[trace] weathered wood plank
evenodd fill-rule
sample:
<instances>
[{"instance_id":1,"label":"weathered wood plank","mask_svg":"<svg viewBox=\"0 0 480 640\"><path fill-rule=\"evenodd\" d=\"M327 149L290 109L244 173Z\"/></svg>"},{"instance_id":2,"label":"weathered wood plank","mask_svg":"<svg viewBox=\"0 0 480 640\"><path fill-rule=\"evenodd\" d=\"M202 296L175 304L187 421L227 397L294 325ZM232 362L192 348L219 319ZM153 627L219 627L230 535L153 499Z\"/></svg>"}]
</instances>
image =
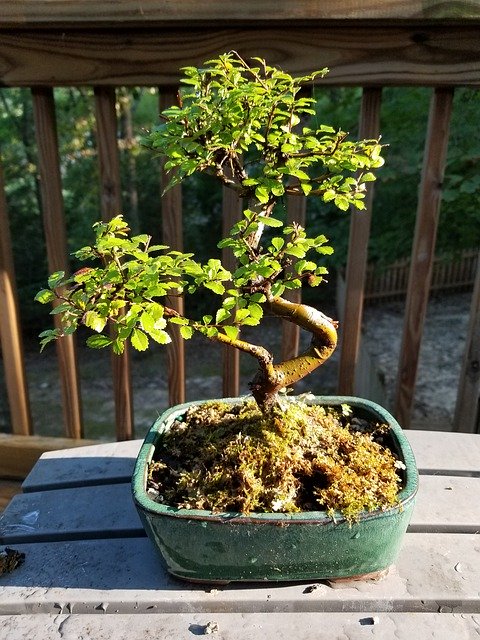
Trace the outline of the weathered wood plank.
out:
<instances>
[{"instance_id":1,"label":"weathered wood plank","mask_svg":"<svg viewBox=\"0 0 480 640\"><path fill-rule=\"evenodd\" d=\"M0 634L5 634L5 638L33 638L44 640L56 638L60 631L63 640L106 640L110 638L117 640L149 640L153 637L182 639L205 634L208 623L216 623L221 640L283 640L331 640L335 638L347 638L351 640L363 640L367 638L406 640L417 638L424 640L467 640L474 637L480 625L480 616L476 614L444 613L399 613L374 611L335 613L329 612L314 613L305 611L300 615L296 612L254 613L191 613L119 614L111 616L65 614L61 615L32 614L0 617Z\"/></svg>"},{"instance_id":2,"label":"weathered wood plank","mask_svg":"<svg viewBox=\"0 0 480 640\"><path fill-rule=\"evenodd\" d=\"M409 528L410 532L449 533L478 533L480 529L480 501L474 496L480 489L480 477L457 477L425 475L420 478L417 500Z\"/></svg>"},{"instance_id":3,"label":"weathered wood plank","mask_svg":"<svg viewBox=\"0 0 480 640\"><path fill-rule=\"evenodd\" d=\"M409 430L406 434L414 452L420 474L453 475L475 475L480 476L480 436L473 434L458 434L451 432L432 432L416 430Z\"/></svg>"},{"instance_id":4,"label":"weathered wood plank","mask_svg":"<svg viewBox=\"0 0 480 640\"><path fill-rule=\"evenodd\" d=\"M76 3L69 0L48 0L39 4L37 0L22 0L21 2L7 3L2 8L2 23L6 26L34 26L41 27L54 25L63 26L73 24L95 26L102 23L120 26L133 24L137 26L147 23L163 24L183 22L220 23L263 21L282 22L308 21L313 19L330 20L353 20L357 21L374 20L412 20L416 22L420 20L450 19L475 20L479 18L480 10L475 0L448 1L442 0L393 0L380 2L376 0L332 0L320 4L311 0L298 0L294 3L269 0L258 2L254 0L245 0L241 3L226 3L221 0L212 0L200 6L195 0L184 0L180 3L172 3L165 0L145 0L140 3L133 0L118 0L114 3L103 1L91 1Z\"/></svg>"},{"instance_id":5,"label":"weathered wood plank","mask_svg":"<svg viewBox=\"0 0 480 640\"><path fill-rule=\"evenodd\" d=\"M352 210L351 214L348 256L345 279L346 283L344 309L344 315L341 328L341 343L338 385L338 392L343 395L355 395L355 374L360 346L363 305L367 266L372 207L373 203L373 184L370 184L366 194L365 203L366 209L360 213ZM377 139L380 134L381 89L377 88L363 90L360 119L359 134L360 139Z\"/></svg>"},{"instance_id":6,"label":"weathered wood plank","mask_svg":"<svg viewBox=\"0 0 480 640\"><path fill-rule=\"evenodd\" d=\"M35 125L35 131L38 153L43 223L45 235L49 269L50 273L58 271L69 272L69 268L66 227L63 201L55 110L53 91L51 88L37 87L32 90L33 109ZM56 349L59 368L65 430L65 436L73 438L81 438L83 434L82 410L79 373L78 369L75 336L69 335L56 342ZM56 328L61 328L61 317L55 314L54 321Z\"/></svg>"},{"instance_id":7,"label":"weathered wood plank","mask_svg":"<svg viewBox=\"0 0 480 640\"><path fill-rule=\"evenodd\" d=\"M0 544L9 545L21 542L30 542L88 539L97 538L139 537L145 535L131 497L130 483L62 489L16 495L0 517Z\"/></svg>"},{"instance_id":8,"label":"weathered wood plank","mask_svg":"<svg viewBox=\"0 0 480 640\"><path fill-rule=\"evenodd\" d=\"M27 380L26 378L20 320L19 314L9 221L2 169L0 164L0 310L0 335L1 353L3 361L10 414L11 429L14 434L28 435L32 433L32 425Z\"/></svg>"},{"instance_id":9,"label":"weathered wood plank","mask_svg":"<svg viewBox=\"0 0 480 640\"><path fill-rule=\"evenodd\" d=\"M469 325L467 332L465 351L463 359L456 404L453 431L474 432L480 432L480 258L477 265L477 271L474 289L472 296Z\"/></svg>"},{"instance_id":10,"label":"weathered wood plank","mask_svg":"<svg viewBox=\"0 0 480 640\"><path fill-rule=\"evenodd\" d=\"M0 434L0 477L5 478L14 478L23 479L28 475L41 456L48 451L56 451L60 449L68 449L70 458L75 455L76 448L79 447L89 449L84 445L90 445L97 442L92 440L64 438L56 437L28 436L28 437L16 435Z\"/></svg>"},{"instance_id":11,"label":"weathered wood plank","mask_svg":"<svg viewBox=\"0 0 480 640\"><path fill-rule=\"evenodd\" d=\"M234 48L247 57L259 54L258 42L262 42L261 53L270 63L277 63L293 73L304 73L327 65L332 70L321 84L348 86L395 86L404 84L426 86L480 85L480 26L432 26L423 24L419 27L389 26L327 26L320 21L304 27L279 28L274 25L255 28L197 28L190 26L184 29L80 30L20 30L4 31L0 40L0 86L18 86L147 85L177 85L181 66L201 63L205 60Z\"/></svg>"},{"instance_id":12,"label":"weathered wood plank","mask_svg":"<svg viewBox=\"0 0 480 640\"><path fill-rule=\"evenodd\" d=\"M443 88L434 90L431 102L417 212L415 232L410 265L410 270L398 371L394 415L404 428L408 428L410 424L423 329L427 309L434 256L442 187L449 135L449 127L453 101L453 88Z\"/></svg>"},{"instance_id":13,"label":"weathered wood plank","mask_svg":"<svg viewBox=\"0 0 480 640\"><path fill-rule=\"evenodd\" d=\"M107 221L121 212L121 193L115 105L115 89L107 87L95 87L95 104L97 131L98 157L100 169L102 218ZM112 364L115 405L116 434L118 440L132 439L134 433L133 400L130 368L130 353L127 345L122 355L112 355Z\"/></svg>"},{"instance_id":14,"label":"weathered wood plank","mask_svg":"<svg viewBox=\"0 0 480 640\"><path fill-rule=\"evenodd\" d=\"M184 342L180 334L180 330L178 326L169 325L169 331L173 342L167 346L169 399L170 405L179 404L185 402L186 395L185 390L185 353ZM165 244L178 251L183 251L182 196L182 187L179 183L163 194L161 203L163 240ZM176 91L167 89L160 89L159 100L160 112L176 103ZM184 296L169 296L166 303L180 314L184 314ZM161 189L165 189L169 181L168 173L164 170L165 159L161 164Z\"/></svg>"},{"instance_id":15,"label":"weathered wood plank","mask_svg":"<svg viewBox=\"0 0 480 640\"><path fill-rule=\"evenodd\" d=\"M30 493L15 496L0 519L0 543L9 544L55 540L133 536L141 536L143 531L132 503L130 482L121 484L87 486ZM480 502L477 498L480 491L480 478L423 476L421 480L418 495L418 502L414 510L409 530L414 532L453 533L474 533L480 530Z\"/></svg>"},{"instance_id":16,"label":"weathered wood plank","mask_svg":"<svg viewBox=\"0 0 480 640\"><path fill-rule=\"evenodd\" d=\"M26 554L26 562L13 572L2 577L0 589L0 615L16 615L54 613L69 613L72 606L75 614L102 613L187 613L269 613L364 612L390 610L394 608L396 612L425 613L451 612L479 614L480 552L477 536L470 534L407 534L395 568L383 580L376 582L339 585L335 588L319 581L310 591L305 584L226 586L207 590L204 585L190 585L168 577L150 541L146 538L113 539L16 545L16 549Z\"/></svg>"},{"instance_id":17,"label":"weathered wood plank","mask_svg":"<svg viewBox=\"0 0 480 640\"><path fill-rule=\"evenodd\" d=\"M68 450L55 450L43 454L22 485L22 491L26 492L102 484L129 482L132 474L136 458L142 441L138 440L97 444ZM0 453L2 453L2 442L0 438ZM56 441L56 437L49 440Z\"/></svg>"}]
</instances>

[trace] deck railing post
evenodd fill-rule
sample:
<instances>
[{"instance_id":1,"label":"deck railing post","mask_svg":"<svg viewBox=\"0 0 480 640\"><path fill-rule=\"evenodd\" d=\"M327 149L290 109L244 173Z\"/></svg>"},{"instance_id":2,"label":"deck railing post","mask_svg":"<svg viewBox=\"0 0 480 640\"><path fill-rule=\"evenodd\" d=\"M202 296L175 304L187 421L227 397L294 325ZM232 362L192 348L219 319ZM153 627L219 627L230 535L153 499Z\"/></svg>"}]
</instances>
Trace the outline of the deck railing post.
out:
<instances>
[{"instance_id":1,"label":"deck railing post","mask_svg":"<svg viewBox=\"0 0 480 640\"><path fill-rule=\"evenodd\" d=\"M454 92L452 88L442 87L434 90L431 101L418 204L414 239L410 264L409 280L400 353L394 414L404 428L408 428L410 424L423 329L427 309L433 266L442 187L448 143L450 119L452 110Z\"/></svg>"},{"instance_id":2,"label":"deck railing post","mask_svg":"<svg viewBox=\"0 0 480 640\"><path fill-rule=\"evenodd\" d=\"M480 432L480 252L479 254L476 279L471 304L469 326L467 332L465 349L459 383L453 426L453 431L472 432Z\"/></svg>"},{"instance_id":3,"label":"deck railing post","mask_svg":"<svg viewBox=\"0 0 480 640\"><path fill-rule=\"evenodd\" d=\"M117 136L115 101L115 89L111 87L94 87L97 130L98 158L100 170L102 219L107 221L121 212L120 168L119 163ZM112 355L112 367L115 402L116 436L118 440L125 440L133 438L134 434L133 399L130 368L130 350L126 346L123 355Z\"/></svg>"},{"instance_id":4,"label":"deck railing post","mask_svg":"<svg viewBox=\"0 0 480 640\"><path fill-rule=\"evenodd\" d=\"M162 219L162 236L164 244L178 251L183 251L183 221L182 188L178 183L162 195L161 205ZM169 405L175 405L185 402L186 395L185 374L185 346L180 334L180 326L169 325L169 331L172 341L167 347L168 371ZM176 102L176 92L172 89L159 88L159 107L161 112ZM168 305L180 314L184 314L184 301L183 296L168 296ZM164 159L161 163L161 188L165 189L169 179L164 169Z\"/></svg>"},{"instance_id":5,"label":"deck railing post","mask_svg":"<svg viewBox=\"0 0 480 640\"><path fill-rule=\"evenodd\" d=\"M373 189L371 184L365 199L366 209L359 213L353 212L351 216L349 246L347 263L344 307L344 315L340 329L341 343L338 388L339 394L352 395L355 390L355 371L360 347L362 314L367 268L368 244L370 233L371 212L373 199ZM359 138L379 138L380 121L381 88L365 88L363 92L360 120Z\"/></svg>"},{"instance_id":6,"label":"deck railing post","mask_svg":"<svg viewBox=\"0 0 480 640\"><path fill-rule=\"evenodd\" d=\"M43 221L44 227L49 268L50 272L63 271L69 273L67 237L62 190L54 98L53 89L48 87L34 87L32 91L35 130L38 152ZM83 438L82 409L81 405L80 380L77 363L76 342L74 336L70 335L56 342L62 391L65 428L65 436L73 438ZM54 315L55 327L61 327L61 322L59 316Z\"/></svg>"},{"instance_id":7,"label":"deck railing post","mask_svg":"<svg viewBox=\"0 0 480 640\"><path fill-rule=\"evenodd\" d=\"M9 403L11 428L13 434L22 435L29 435L33 433L29 401L28 389L25 371L22 339L12 251L10 230L2 169L0 164L0 341L5 373L6 386Z\"/></svg>"}]
</instances>

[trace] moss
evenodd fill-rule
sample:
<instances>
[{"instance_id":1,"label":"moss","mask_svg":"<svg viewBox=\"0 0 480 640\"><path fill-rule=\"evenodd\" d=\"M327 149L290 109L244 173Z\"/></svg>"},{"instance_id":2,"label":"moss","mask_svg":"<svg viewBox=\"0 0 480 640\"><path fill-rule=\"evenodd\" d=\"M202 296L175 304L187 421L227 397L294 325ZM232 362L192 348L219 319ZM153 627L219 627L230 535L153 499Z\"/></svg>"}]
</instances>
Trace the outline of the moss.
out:
<instances>
[{"instance_id":1,"label":"moss","mask_svg":"<svg viewBox=\"0 0 480 640\"><path fill-rule=\"evenodd\" d=\"M349 407L331 408L288 400L284 409L277 409L267 416L262 415L253 401L235 405L214 401L190 408L183 419L175 422L169 432L164 434L157 449L157 459L150 464L149 483L158 493L158 500L172 506L219 511L251 512L270 511L290 512L324 510L332 515L339 510L349 520L355 520L361 511L387 508L395 504L401 480L397 470L403 466L384 443L389 438L387 425L371 424L353 415Z\"/></svg>"}]
</instances>

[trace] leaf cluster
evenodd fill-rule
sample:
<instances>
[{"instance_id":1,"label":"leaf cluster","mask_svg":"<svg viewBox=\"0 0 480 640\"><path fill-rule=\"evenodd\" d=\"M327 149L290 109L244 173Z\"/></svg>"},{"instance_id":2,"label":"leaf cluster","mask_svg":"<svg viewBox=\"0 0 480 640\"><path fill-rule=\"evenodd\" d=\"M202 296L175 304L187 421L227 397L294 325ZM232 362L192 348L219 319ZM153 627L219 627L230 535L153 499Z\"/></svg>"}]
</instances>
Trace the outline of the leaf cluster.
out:
<instances>
[{"instance_id":1,"label":"leaf cluster","mask_svg":"<svg viewBox=\"0 0 480 640\"><path fill-rule=\"evenodd\" d=\"M163 121L145 140L146 145L167 157L166 170L175 170L170 186L197 172L206 172L215 175L226 185L236 190L239 195L266 205L286 194L315 195L345 211L352 205L359 209L364 209L365 184L375 178L370 170L383 165L379 140L349 141L345 132L323 124L315 127L307 126L307 120L315 114L315 99L304 95L305 87L328 72L324 69L305 76L294 77L254 57L257 66L249 66L235 51L208 62L204 68L184 67L183 88L179 94L179 104L164 111L161 115Z\"/></svg>"}]
</instances>

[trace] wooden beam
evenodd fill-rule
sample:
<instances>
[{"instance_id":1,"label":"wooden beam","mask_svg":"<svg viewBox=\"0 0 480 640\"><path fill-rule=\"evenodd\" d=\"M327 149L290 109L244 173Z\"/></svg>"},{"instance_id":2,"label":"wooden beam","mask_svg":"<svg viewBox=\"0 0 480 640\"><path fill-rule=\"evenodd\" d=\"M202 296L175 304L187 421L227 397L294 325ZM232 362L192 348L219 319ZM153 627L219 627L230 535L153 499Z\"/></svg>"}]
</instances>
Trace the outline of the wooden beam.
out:
<instances>
[{"instance_id":1,"label":"wooden beam","mask_svg":"<svg viewBox=\"0 0 480 640\"><path fill-rule=\"evenodd\" d=\"M23 479L27 476L40 456L47 451L52 451L62 449L66 449L83 446L98 444L98 441L93 440L35 436L18 436L14 435L0 434L0 478L14 478Z\"/></svg>"},{"instance_id":2,"label":"wooden beam","mask_svg":"<svg viewBox=\"0 0 480 640\"><path fill-rule=\"evenodd\" d=\"M442 187L448 143L450 120L454 93L452 88L441 88L434 91L431 102L417 212L416 224L411 259L398 373L394 414L402 427L408 428L410 423L423 329L427 309L434 256Z\"/></svg>"},{"instance_id":3,"label":"wooden beam","mask_svg":"<svg viewBox=\"0 0 480 640\"><path fill-rule=\"evenodd\" d=\"M469 325L467 333L455 411L453 429L455 431L469 432L476 433L480 432L480 254L479 256L476 279L471 304Z\"/></svg>"},{"instance_id":4,"label":"wooden beam","mask_svg":"<svg viewBox=\"0 0 480 640\"><path fill-rule=\"evenodd\" d=\"M10 413L11 429L14 434L28 435L32 433L32 426L27 382L25 372L23 348L16 287L7 205L5 194L2 168L0 164L0 310L0 337L5 376Z\"/></svg>"},{"instance_id":5,"label":"wooden beam","mask_svg":"<svg viewBox=\"0 0 480 640\"><path fill-rule=\"evenodd\" d=\"M362 317L368 253L368 247L373 199L374 185L370 183L365 200L366 209L362 212L352 211L351 215L349 245L346 273L346 282L344 307L344 316L340 330L341 344L338 390L341 395L353 395L355 391L355 374L360 346ZM365 89L363 93L361 109L359 132L359 138L376 139L380 136L380 123L381 89Z\"/></svg>"},{"instance_id":6,"label":"wooden beam","mask_svg":"<svg viewBox=\"0 0 480 640\"><path fill-rule=\"evenodd\" d=\"M56 86L111 85L149 86L178 84L179 70L182 66L202 63L207 59L235 48L246 57L259 54L259 42L262 56L272 64L278 64L292 73L299 74L326 66L332 70L320 84L343 86L389 86L408 85L427 86L480 85L480 24L442 25L421 24L417 26L382 25L328 26L322 21L313 21L302 27L291 25L286 29L271 23L260 26L253 20L248 27L193 27L189 22L185 28L88 29L0 30L0 86L24 86L43 85Z\"/></svg>"},{"instance_id":7,"label":"wooden beam","mask_svg":"<svg viewBox=\"0 0 480 640\"><path fill-rule=\"evenodd\" d=\"M106 222L121 212L120 166L118 152L115 101L115 89L107 87L95 87L95 105L97 129L97 138L101 185L101 201L102 217ZM122 355L112 355L112 365L115 405L116 436L118 440L125 440L132 439L134 435L133 400L130 369L130 351L127 345Z\"/></svg>"},{"instance_id":8,"label":"wooden beam","mask_svg":"<svg viewBox=\"0 0 480 640\"><path fill-rule=\"evenodd\" d=\"M75 2L71 0L49 0L42 2L35 0L23 0L19 2L5 2L2 8L2 22L4 26L34 26L40 28L47 26L97 26L103 24L122 26L127 25L139 26L148 23L162 25L182 22L221 23L229 24L233 22L248 23L253 21L292 22L316 20L354 21L377 20L381 21L400 20L473 20L478 19L480 12L479 4L473 0L428 0L382 0L331 0L321 3L315 0L297 0L293 2L285 0L246 0L226 3L222 0L210 0L204 4L194 0L183 0L179 2L170 2L166 0L144 0L140 2L130 0Z\"/></svg>"},{"instance_id":9,"label":"wooden beam","mask_svg":"<svg viewBox=\"0 0 480 640\"><path fill-rule=\"evenodd\" d=\"M183 221L182 188L180 184L171 188L162 195L161 207L162 217L162 227L163 243L178 251L183 251ZM186 395L185 386L185 346L180 334L180 327L169 325L169 331L172 341L167 347L169 402L171 406L185 402ZM159 98L160 112L176 103L176 91L169 89L160 89ZM184 314L184 297L170 296L167 298L169 306L180 314ZM170 178L164 169L164 159L161 164L161 185L163 190L167 185Z\"/></svg>"},{"instance_id":10,"label":"wooden beam","mask_svg":"<svg viewBox=\"0 0 480 640\"><path fill-rule=\"evenodd\" d=\"M62 271L69 272L66 226L63 201L53 89L46 87L37 87L32 90L33 108L38 155L42 206L42 213L49 268L50 272ZM56 347L60 377L65 433L68 437L81 438L83 433L81 397L75 338L71 335L56 341ZM61 328L61 317L55 314L54 320L56 328Z\"/></svg>"}]
</instances>

